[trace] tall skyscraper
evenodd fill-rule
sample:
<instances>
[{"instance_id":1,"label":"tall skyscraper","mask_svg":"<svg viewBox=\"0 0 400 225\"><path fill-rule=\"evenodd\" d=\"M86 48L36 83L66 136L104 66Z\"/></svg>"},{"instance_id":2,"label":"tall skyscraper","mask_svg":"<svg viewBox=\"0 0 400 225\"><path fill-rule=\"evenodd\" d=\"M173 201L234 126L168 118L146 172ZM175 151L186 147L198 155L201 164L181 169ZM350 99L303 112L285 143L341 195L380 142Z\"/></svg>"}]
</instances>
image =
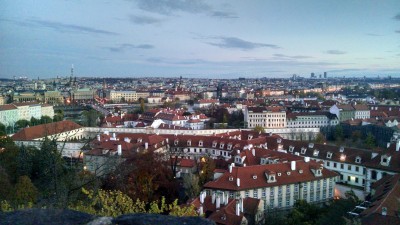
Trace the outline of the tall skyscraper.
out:
<instances>
[{"instance_id":1,"label":"tall skyscraper","mask_svg":"<svg viewBox=\"0 0 400 225\"><path fill-rule=\"evenodd\" d=\"M327 79L327 72L324 72L324 79Z\"/></svg>"}]
</instances>

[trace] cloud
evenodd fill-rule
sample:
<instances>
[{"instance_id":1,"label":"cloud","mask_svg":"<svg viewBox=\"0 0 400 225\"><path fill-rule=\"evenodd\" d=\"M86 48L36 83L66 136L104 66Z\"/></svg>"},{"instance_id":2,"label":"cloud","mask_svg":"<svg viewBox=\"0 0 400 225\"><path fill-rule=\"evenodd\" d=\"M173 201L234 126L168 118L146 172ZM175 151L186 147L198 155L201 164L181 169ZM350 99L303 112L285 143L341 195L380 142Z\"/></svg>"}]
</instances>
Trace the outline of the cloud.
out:
<instances>
[{"instance_id":1,"label":"cloud","mask_svg":"<svg viewBox=\"0 0 400 225\"><path fill-rule=\"evenodd\" d=\"M216 11L212 12L211 16L214 17L225 19L232 19L239 18L235 13L229 12L219 11Z\"/></svg>"},{"instance_id":2,"label":"cloud","mask_svg":"<svg viewBox=\"0 0 400 225\"><path fill-rule=\"evenodd\" d=\"M47 21L41 20L30 20L26 23L39 27L44 27L52 29L59 32L68 32L72 33L76 32L81 33L90 33L94 34L111 35L117 35L117 33L112 32L104 30L94 28L83 26L71 24L67 24L58 22Z\"/></svg>"},{"instance_id":3,"label":"cloud","mask_svg":"<svg viewBox=\"0 0 400 225\"><path fill-rule=\"evenodd\" d=\"M366 33L367 36L384 36L380 34L370 33Z\"/></svg>"},{"instance_id":4,"label":"cloud","mask_svg":"<svg viewBox=\"0 0 400 225\"><path fill-rule=\"evenodd\" d=\"M130 17L130 21L136 24L146 25L149 24L157 24L162 22L163 21L157 18L146 16L139 16L131 15Z\"/></svg>"},{"instance_id":5,"label":"cloud","mask_svg":"<svg viewBox=\"0 0 400 225\"><path fill-rule=\"evenodd\" d=\"M397 15L392 18L399 21L400 21L400 13L398 14Z\"/></svg>"},{"instance_id":6,"label":"cloud","mask_svg":"<svg viewBox=\"0 0 400 225\"><path fill-rule=\"evenodd\" d=\"M108 47L104 48L107 49L113 52L123 52L127 50L134 49L150 49L154 48L154 46L149 44L144 44L136 45L128 44L124 43L126 44L120 44L119 46L115 47Z\"/></svg>"},{"instance_id":7,"label":"cloud","mask_svg":"<svg viewBox=\"0 0 400 225\"><path fill-rule=\"evenodd\" d=\"M328 54L339 55L346 54L347 52L339 50L328 50L324 53Z\"/></svg>"},{"instance_id":8,"label":"cloud","mask_svg":"<svg viewBox=\"0 0 400 225\"><path fill-rule=\"evenodd\" d=\"M211 9L211 7L203 1L201 0L137 0L138 7L143 10L156 13L167 15L173 14L173 13L179 11L177 12L200 13L212 10Z\"/></svg>"},{"instance_id":9,"label":"cloud","mask_svg":"<svg viewBox=\"0 0 400 225\"><path fill-rule=\"evenodd\" d=\"M278 58L282 58L295 59L305 59L312 58L314 57L308 56L298 55L292 56L281 54L274 54L272 55Z\"/></svg>"},{"instance_id":10,"label":"cloud","mask_svg":"<svg viewBox=\"0 0 400 225\"><path fill-rule=\"evenodd\" d=\"M221 48L233 49L248 50L252 50L258 48L266 47L276 49L280 48L279 46L272 44L259 43L246 41L235 37L222 37L218 38L215 38L220 40L220 42L218 43L207 43Z\"/></svg>"},{"instance_id":11,"label":"cloud","mask_svg":"<svg viewBox=\"0 0 400 225\"><path fill-rule=\"evenodd\" d=\"M91 34L110 35L118 35L118 33L108 31L100 29L84 26L79 25L62 23L58 22L48 21L35 19L25 20L27 21L22 21L7 19L2 19L0 20L10 22L20 26L32 28L42 27L49 28L56 31L63 33L87 33Z\"/></svg>"}]
</instances>

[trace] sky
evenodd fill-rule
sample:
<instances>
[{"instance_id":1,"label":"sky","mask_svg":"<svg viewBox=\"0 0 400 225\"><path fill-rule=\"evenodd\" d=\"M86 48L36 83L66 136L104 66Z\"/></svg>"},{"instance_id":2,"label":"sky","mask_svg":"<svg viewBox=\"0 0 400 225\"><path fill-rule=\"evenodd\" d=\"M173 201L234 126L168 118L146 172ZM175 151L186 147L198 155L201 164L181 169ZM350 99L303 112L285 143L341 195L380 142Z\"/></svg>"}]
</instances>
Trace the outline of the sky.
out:
<instances>
[{"instance_id":1,"label":"sky","mask_svg":"<svg viewBox=\"0 0 400 225\"><path fill-rule=\"evenodd\" d=\"M394 0L247 0L67 0L1 0L0 5L0 77L24 76L46 78L69 75L73 63L75 76L112 77L173 77L182 76L188 78L230 78L245 77L250 78L269 77L284 78L295 74L307 77L313 72L318 75L327 72L329 76L381 76L385 75L400 76L400 0Z\"/></svg>"}]
</instances>

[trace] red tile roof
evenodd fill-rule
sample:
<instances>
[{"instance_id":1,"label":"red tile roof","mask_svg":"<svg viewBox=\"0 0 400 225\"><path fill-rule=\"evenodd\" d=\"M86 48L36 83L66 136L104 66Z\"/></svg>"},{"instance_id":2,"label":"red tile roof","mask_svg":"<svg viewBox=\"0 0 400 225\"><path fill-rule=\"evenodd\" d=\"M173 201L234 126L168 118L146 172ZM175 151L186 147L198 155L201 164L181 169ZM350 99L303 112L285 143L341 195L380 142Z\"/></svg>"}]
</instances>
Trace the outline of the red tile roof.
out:
<instances>
[{"instance_id":1,"label":"red tile roof","mask_svg":"<svg viewBox=\"0 0 400 225\"><path fill-rule=\"evenodd\" d=\"M13 140L18 141L24 141L36 139L41 138L48 136L65 132L70 131L77 129L82 128L79 124L76 123L71 121L66 120L64 121L56 122L52 123L39 125L25 128L21 130L12 136Z\"/></svg>"},{"instance_id":2,"label":"red tile roof","mask_svg":"<svg viewBox=\"0 0 400 225\"><path fill-rule=\"evenodd\" d=\"M291 163L270 164L244 167L233 167L231 173L227 172L217 179L209 182L204 185L204 188L223 190L235 191L252 189L265 187L269 187L303 182L338 176L338 173L323 168L321 177L316 177L311 170L314 166L322 167L320 166L322 165L314 161L306 162L298 160L300 161L296 161L296 170L292 171L291 168ZM272 171L277 173L276 182L268 183L265 174L266 171ZM237 186L237 178L240 178L240 186ZM290 171L290 174L286 173ZM280 172L281 176L278 176Z\"/></svg>"}]
</instances>

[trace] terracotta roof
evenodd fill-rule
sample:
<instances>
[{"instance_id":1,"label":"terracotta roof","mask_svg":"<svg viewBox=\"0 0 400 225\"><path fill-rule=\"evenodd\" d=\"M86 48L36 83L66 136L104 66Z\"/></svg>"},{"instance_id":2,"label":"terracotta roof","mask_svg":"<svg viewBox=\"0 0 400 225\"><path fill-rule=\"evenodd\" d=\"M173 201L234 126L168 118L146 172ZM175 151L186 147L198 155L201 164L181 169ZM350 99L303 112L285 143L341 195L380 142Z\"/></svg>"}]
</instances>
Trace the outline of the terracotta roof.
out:
<instances>
[{"instance_id":1,"label":"terracotta roof","mask_svg":"<svg viewBox=\"0 0 400 225\"><path fill-rule=\"evenodd\" d=\"M336 177L338 173L323 168L321 177L316 177L311 170L311 167L315 166L322 167L321 164L314 161L306 162L298 160L300 161L296 161L296 170L291 171L291 163L270 164L244 167L233 167L231 173L227 172L217 179L209 182L204 185L204 188L235 191L253 189L257 188L278 186L283 185L316 180L323 178ZM272 171L277 173L276 182L268 183L265 174L266 171ZM237 178L240 178L240 186L237 186Z\"/></svg>"},{"instance_id":2,"label":"terracotta roof","mask_svg":"<svg viewBox=\"0 0 400 225\"><path fill-rule=\"evenodd\" d=\"M17 107L11 104L6 104L4 105L0 105L0 111L13 110L17 109Z\"/></svg>"},{"instance_id":3,"label":"terracotta roof","mask_svg":"<svg viewBox=\"0 0 400 225\"><path fill-rule=\"evenodd\" d=\"M388 175L384 177L379 181L371 187L376 190L371 199L371 203L367 209L361 212L362 220L362 224L368 225L377 224L400 224L400 218L398 214L398 210L400 206L400 174L394 175ZM386 215L382 215L382 210L385 206L386 210Z\"/></svg>"},{"instance_id":4,"label":"terracotta roof","mask_svg":"<svg viewBox=\"0 0 400 225\"><path fill-rule=\"evenodd\" d=\"M64 121L56 122L52 123L39 125L25 128L21 130L12 136L13 140L18 141L35 140L33 139L43 138L43 137L61 133L74 130L77 129L82 128L82 127L74 122L66 120Z\"/></svg>"}]
</instances>

